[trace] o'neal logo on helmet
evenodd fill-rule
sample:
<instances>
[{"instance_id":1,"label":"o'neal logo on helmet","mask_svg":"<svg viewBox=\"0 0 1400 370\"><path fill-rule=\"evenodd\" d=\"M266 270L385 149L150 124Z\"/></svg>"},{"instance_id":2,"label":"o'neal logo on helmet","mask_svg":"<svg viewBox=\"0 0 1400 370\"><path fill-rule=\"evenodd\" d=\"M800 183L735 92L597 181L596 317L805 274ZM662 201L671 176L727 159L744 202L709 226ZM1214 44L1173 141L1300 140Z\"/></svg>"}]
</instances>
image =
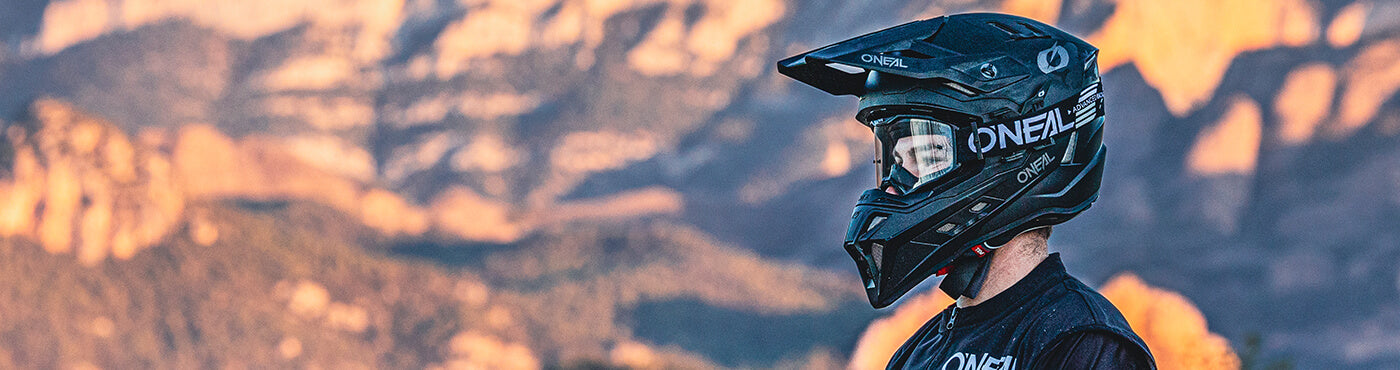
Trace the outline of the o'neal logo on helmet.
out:
<instances>
[{"instance_id":1,"label":"o'neal logo on helmet","mask_svg":"<svg viewBox=\"0 0 1400 370\"><path fill-rule=\"evenodd\" d=\"M869 54L862 54L860 57L863 62L876 64L887 67L909 68L904 63L903 59L901 58L889 56L880 56Z\"/></svg>"},{"instance_id":2,"label":"o'neal logo on helmet","mask_svg":"<svg viewBox=\"0 0 1400 370\"><path fill-rule=\"evenodd\" d=\"M970 134L968 140L969 146L974 152L987 153L994 150L1035 144L1059 133L1074 129L1074 122L1063 119L1061 109L1057 107L1037 115L1005 123L998 124L988 127L979 127L976 132ZM982 147L976 147L980 142Z\"/></svg>"},{"instance_id":3,"label":"o'neal logo on helmet","mask_svg":"<svg viewBox=\"0 0 1400 370\"><path fill-rule=\"evenodd\" d=\"M1044 73L1050 73L1063 68L1068 65L1069 57L1067 50L1062 46L1055 44L1051 48L1041 51L1038 55L1037 60L1039 69Z\"/></svg>"},{"instance_id":4,"label":"o'neal logo on helmet","mask_svg":"<svg viewBox=\"0 0 1400 370\"><path fill-rule=\"evenodd\" d=\"M1077 99L1069 99L1041 113L1009 122L995 123L979 128L968 136L968 146L972 151L984 154L997 151L1035 145L1049 138L1082 126L1090 122L1100 114L1099 104L1103 99L1103 95L1099 88L1099 84L1095 83L1081 91Z\"/></svg>"}]
</instances>

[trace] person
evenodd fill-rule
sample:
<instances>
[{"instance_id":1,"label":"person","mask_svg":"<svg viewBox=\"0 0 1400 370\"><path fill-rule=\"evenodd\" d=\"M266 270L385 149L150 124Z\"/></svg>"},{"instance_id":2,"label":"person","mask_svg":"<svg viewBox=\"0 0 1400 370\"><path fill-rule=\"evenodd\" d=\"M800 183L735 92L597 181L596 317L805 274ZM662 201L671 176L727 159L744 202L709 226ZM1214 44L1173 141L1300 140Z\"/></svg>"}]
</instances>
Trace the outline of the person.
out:
<instances>
[{"instance_id":1,"label":"person","mask_svg":"<svg viewBox=\"0 0 1400 370\"><path fill-rule=\"evenodd\" d=\"M951 15L907 23L847 40L779 61L778 72L834 95L859 96L858 121L872 129L876 144L877 186L861 194L843 244L856 263L873 307L887 307L930 276L942 276L939 288L957 301L927 322L893 355L888 368L957 369L1073 368L1078 369L1152 369L1156 366L1145 343L1134 333L1119 311L1104 297L1067 273L1058 255L1046 252L1051 228L1087 210L1097 197L1107 150L1103 143L1104 103L1094 46L1061 30L1027 18L1003 14L980 13Z\"/></svg>"}]
</instances>

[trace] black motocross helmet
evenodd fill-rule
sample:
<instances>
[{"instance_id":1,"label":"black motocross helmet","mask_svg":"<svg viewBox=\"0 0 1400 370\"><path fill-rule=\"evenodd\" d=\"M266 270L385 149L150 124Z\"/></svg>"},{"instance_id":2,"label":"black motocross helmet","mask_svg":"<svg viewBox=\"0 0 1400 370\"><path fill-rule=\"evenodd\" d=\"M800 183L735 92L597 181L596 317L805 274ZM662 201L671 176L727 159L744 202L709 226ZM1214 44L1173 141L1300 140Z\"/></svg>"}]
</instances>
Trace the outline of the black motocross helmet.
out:
<instances>
[{"instance_id":1,"label":"black motocross helmet","mask_svg":"<svg viewBox=\"0 0 1400 370\"><path fill-rule=\"evenodd\" d=\"M975 297L988 266L986 255L1024 231L1061 223L1086 210L1097 197L1106 151L1102 143L1104 106L1096 60L1097 49L1079 38L1035 20L1004 14L977 13L952 15L912 22L875 32L778 61L778 72L834 95L855 95L861 99L857 120L871 128L877 139L878 186L863 193L856 207L843 245L858 265L870 301L875 308L888 306L932 274L947 275L940 287L951 296Z\"/></svg>"}]
</instances>

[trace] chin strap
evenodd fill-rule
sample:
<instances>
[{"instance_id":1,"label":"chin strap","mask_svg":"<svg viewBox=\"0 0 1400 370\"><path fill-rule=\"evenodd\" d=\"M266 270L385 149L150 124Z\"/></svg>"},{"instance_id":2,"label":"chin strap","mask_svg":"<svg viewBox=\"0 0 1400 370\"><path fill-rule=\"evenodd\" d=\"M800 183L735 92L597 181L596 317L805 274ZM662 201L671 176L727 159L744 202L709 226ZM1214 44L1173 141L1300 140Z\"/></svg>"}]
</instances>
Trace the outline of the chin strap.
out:
<instances>
[{"instance_id":1,"label":"chin strap","mask_svg":"<svg viewBox=\"0 0 1400 370\"><path fill-rule=\"evenodd\" d=\"M978 245L969 252L954 260L952 264L939 271L940 276L946 271L946 275L938 287L953 299L963 296L975 298L980 291L986 278L994 250Z\"/></svg>"}]
</instances>

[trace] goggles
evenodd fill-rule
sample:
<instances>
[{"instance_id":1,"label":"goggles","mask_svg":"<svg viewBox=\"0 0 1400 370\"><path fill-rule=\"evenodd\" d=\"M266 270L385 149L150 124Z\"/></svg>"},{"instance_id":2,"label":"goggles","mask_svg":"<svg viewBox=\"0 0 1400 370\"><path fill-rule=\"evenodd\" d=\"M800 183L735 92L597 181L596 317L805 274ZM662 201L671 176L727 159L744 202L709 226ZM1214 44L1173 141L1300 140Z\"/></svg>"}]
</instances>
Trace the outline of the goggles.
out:
<instances>
[{"instance_id":1,"label":"goggles","mask_svg":"<svg viewBox=\"0 0 1400 370\"><path fill-rule=\"evenodd\" d=\"M954 126L930 117L920 116L895 116L872 121L870 124L876 136L878 173L881 189L903 195L911 192L921 186L935 181L951 172L958 164L957 140Z\"/></svg>"},{"instance_id":2,"label":"goggles","mask_svg":"<svg viewBox=\"0 0 1400 370\"><path fill-rule=\"evenodd\" d=\"M1094 84L1076 97L1071 97L1051 106L1022 117L998 121L979 123L973 118L939 114L919 113L894 115L868 121L877 139L877 162L880 189L899 195L909 194L920 187L945 177L963 163L973 158L980 159L986 156L998 156L1029 148L1037 148L1054 143L1054 137L1064 136L1102 116L1101 107L1102 95Z\"/></svg>"}]
</instances>

